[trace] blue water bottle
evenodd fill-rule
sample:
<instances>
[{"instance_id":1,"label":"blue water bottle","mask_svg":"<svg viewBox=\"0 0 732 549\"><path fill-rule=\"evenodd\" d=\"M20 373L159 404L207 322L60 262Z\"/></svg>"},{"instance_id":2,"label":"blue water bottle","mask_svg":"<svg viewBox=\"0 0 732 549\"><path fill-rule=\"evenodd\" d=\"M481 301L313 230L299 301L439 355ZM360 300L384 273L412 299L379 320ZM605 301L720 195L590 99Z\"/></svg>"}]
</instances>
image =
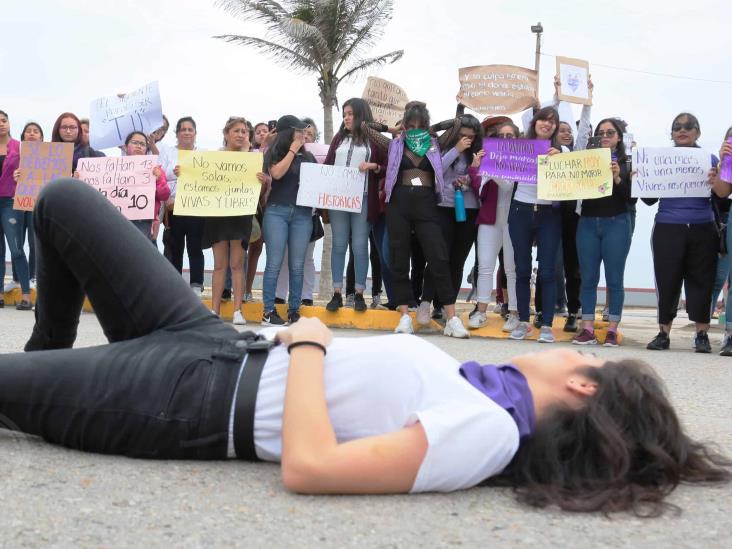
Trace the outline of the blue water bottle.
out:
<instances>
[{"instance_id":1,"label":"blue water bottle","mask_svg":"<svg viewBox=\"0 0 732 549\"><path fill-rule=\"evenodd\" d=\"M454 196L454 203L456 222L466 222L466 214L463 193L461 189L456 189Z\"/></svg>"}]
</instances>

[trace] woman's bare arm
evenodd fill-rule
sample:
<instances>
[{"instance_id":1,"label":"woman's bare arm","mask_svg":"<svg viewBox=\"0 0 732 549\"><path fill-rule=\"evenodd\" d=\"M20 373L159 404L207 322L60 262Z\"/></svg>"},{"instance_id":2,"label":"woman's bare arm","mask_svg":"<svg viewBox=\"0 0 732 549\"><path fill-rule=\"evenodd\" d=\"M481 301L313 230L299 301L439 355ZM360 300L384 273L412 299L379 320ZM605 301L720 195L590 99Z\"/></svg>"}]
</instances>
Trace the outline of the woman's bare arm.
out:
<instances>
[{"instance_id":1,"label":"woman's bare arm","mask_svg":"<svg viewBox=\"0 0 732 549\"><path fill-rule=\"evenodd\" d=\"M338 444L326 405L324 381L324 353L315 346L300 346L292 349L284 404L282 468L283 481L288 490L303 493L405 493L411 489L427 450L427 438L419 423L391 433L359 439ZM298 341L315 341L327 346L333 337L329 330L316 318L304 318L287 330L277 335L285 346Z\"/></svg>"}]
</instances>

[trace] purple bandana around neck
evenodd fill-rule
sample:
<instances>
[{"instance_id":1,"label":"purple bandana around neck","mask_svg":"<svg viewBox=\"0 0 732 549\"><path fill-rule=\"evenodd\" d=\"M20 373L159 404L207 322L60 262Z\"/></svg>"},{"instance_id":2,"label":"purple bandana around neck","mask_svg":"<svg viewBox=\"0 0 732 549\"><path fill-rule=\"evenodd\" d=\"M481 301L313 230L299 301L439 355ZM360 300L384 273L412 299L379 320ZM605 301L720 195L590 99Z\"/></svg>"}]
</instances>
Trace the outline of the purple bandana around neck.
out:
<instances>
[{"instance_id":1,"label":"purple bandana around neck","mask_svg":"<svg viewBox=\"0 0 732 549\"><path fill-rule=\"evenodd\" d=\"M517 368L511 365L481 365L476 362L472 361L460 365L460 374L473 386L509 413L517 425L521 440L530 435L535 428L535 413L533 399L526 378Z\"/></svg>"}]
</instances>

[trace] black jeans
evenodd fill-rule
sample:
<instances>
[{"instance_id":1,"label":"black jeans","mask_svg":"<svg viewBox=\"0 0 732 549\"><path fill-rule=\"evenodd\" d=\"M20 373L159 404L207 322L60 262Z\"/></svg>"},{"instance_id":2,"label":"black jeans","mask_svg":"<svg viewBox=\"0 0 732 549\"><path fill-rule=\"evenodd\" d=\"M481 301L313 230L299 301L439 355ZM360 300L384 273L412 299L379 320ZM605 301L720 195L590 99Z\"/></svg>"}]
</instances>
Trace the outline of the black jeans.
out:
<instances>
[{"instance_id":1,"label":"black jeans","mask_svg":"<svg viewBox=\"0 0 732 549\"><path fill-rule=\"evenodd\" d=\"M4 424L68 447L88 451L150 458L219 459L226 458L230 410L237 378L245 353L239 340L243 335L211 314L172 267L131 223L122 217L106 199L90 187L66 178L49 184L39 196L34 213L38 265L36 323L25 353L0 354L0 411ZM110 344L72 350L84 297L88 297Z\"/></svg>"},{"instance_id":2,"label":"black jeans","mask_svg":"<svg viewBox=\"0 0 732 549\"><path fill-rule=\"evenodd\" d=\"M188 254L190 272L190 284L203 285L204 269L204 257L202 249L202 239L204 227L204 217L170 215L170 230L166 244L169 248L165 253L178 272L182 274L184 248Z\"/></svg>"},{"instance_id":3,"label":"black jeans","mask_svg":"<svg viewBox=\"0 0 732 549\"><path fill-rule=\"evenodd\" d=\"M434 190L430 187L396 185L388 203L386 216L390 246L390 264L392 272L396 305L408 305L413 297L413 292L409 277L411 234L413 229L432 272L436 296L444 306L455 304L455 295L450 273L448 252L439 222Z\"/></svg>"},{"instance_id":4,"label":"black jeans","mask_svg":"<svg viewBox=\"0 0 732 549\"><path fill-rule=\"evenodd\" d=\"M477 228L476 221L478 214L478 209L466 209L466 222L457 222L455 218L455 211L453 207L438 207L439 221L444 239L448 249L451 281L456 298L461 288L465 262L477 237ZM430 265L426 266L422 296L422 301L435 301L435 308L442 305L435 297L435 289Z\"/></svg>"}]
</instances>

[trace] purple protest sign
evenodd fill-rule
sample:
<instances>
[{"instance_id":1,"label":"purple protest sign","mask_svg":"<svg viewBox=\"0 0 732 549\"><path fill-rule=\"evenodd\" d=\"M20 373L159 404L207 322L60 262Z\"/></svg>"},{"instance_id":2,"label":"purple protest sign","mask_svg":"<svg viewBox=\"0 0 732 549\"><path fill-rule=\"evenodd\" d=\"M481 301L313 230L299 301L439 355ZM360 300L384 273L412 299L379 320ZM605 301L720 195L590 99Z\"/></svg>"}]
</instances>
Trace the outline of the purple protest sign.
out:
<instances>
[{"instance_id":1,"label":"purple protest sign","mask_svg":"<svg viewBox=\"0 0 732 549\"><path fill-rule=\"evenodd\" d=\"M720 169L720 179L728 183L732 184L732 155L727 155L722 158ZM732 144L732 137L727 139L727 143Z\"/></svg>"},{"instance_id":2,"label":"purple protest sign","mask_svg":"<svg viewBox=\"0 0 732 549\"><path fill-rule=\"evenodd\" d=\"M513 139L485 138L483 142L483 149L485 153L479 169L479 174L524 183L537 184L537 156L546 154L551 146L550 140Z\"/></svg>"}]
</instances>

